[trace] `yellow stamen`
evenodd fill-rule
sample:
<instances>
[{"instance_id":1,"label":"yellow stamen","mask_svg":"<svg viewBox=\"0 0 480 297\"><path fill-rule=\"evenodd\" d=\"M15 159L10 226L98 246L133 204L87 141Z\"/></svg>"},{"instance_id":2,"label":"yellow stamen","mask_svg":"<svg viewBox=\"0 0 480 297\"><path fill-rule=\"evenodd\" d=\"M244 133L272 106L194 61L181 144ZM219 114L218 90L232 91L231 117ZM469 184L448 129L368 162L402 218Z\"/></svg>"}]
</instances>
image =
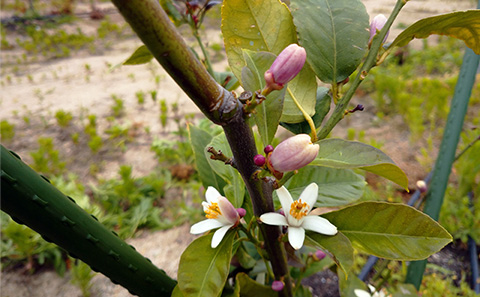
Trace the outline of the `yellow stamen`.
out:
<instances>
[{"instance_id":1,"label":"yellow stamen","mask_svg":"<svg viewBox=\"0 0 480 297\"><path fill-rule=\"evenodd\" d=\"M308 214L308 209L309 207L307 203L302 203L300 198L299 200L295 201L291 204L290 213L291 216L298 220L300 220L300 219Z\"/></svg>"},{"instance_id":2,"label":"yellow stamen","mask_svg":"<svg viewBox=\"0 0 480 297\"><path fill-rule=\"evenodd\" d=\"M220 214L221 216L221 212L219 208L218 203L216 203L212 202L205 211L206 214L206 218L211 219L216 219Z\"/></svg>"}]
</instances>

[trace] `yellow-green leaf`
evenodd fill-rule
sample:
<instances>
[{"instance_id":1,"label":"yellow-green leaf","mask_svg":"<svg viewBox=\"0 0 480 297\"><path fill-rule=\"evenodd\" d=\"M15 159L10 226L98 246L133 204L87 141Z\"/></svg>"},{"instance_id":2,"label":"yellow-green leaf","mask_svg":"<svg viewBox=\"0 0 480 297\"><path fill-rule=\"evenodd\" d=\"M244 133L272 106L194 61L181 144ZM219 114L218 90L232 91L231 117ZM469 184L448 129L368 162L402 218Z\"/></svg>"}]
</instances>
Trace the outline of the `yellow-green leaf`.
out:
<instances>
[{"instance_id":1,"label":"yellow-green leaf","mask_svg":"<svg viewBox=\"0 0 480 297\"><path fill-rule=\"evenodd\" d=\"M241 50L245 49L257 52L266 51L278 55L284 48L293 43L297 43L297 37L291 14L287 6L279 0L225 0L222 9L222 30L228 61L232 71L242 84L242 69L246 64ZM316 83L315 76L307 62L299 74L286 86L294 95L305 111L311 116L315 113L316 93ZM281 122L296 123L304 121L304 117L293 101L291 96L287 90L285 97Z\"/></svg>"},{"instance_id":2,"label":"yellow-green leaf","mask_svg":"<svg viewBox=\"0 0 480 297\"><path fill-rule=\"evenodd\" d=\"M362 169L373 173L388 179L396 183L406 189L408 189L408 179L405 173L384 153L378 149L363 143L352 141L348 141L341 139L326 139L317 142L320 146L319 153L314 161L310 165L338 168L347 168L351 169L356 168Z\"/></svg>"},{"instance_id":3,"label":"yellow-green leaf","mask_svg":"<svg viewBox=\"0 0 480 297\"><path fill-rule=\"evenodd\" d=\"M343 234L351 241L354 247L366 253L382 258L407 261L424 259L437 252L452 240L451 235L440 225L428 216L412 207L406 205L381 202L364 202L339 210L321 215L329 220Z\"/></svg>"},{"instance_id":4,"label":"yellow-green leaf","mask_svg":"<svg viewBox=\"0 0 480 297\"><path fill-rule=\"evenodd\" d=\"M237 78L241 81L241 72L245 64L242 49L246 49L257 52L260 51L267 51L277 55L286 47L290 44L297 42L295 29L291 15L287 6L279 0L225 0L222 9L222 30L228 60L230 67Z\"/></svg>"},{"instance_id":5,"label":"yellow-green leaf","mask_svg":"<svg viewBox=\"0 0 480 297\"><path fill-rule=\"evenodd\" d=\"M205 297L218 296L222 291L229 272L230 262L232 254L233 242L235 231L229 230L219 245L215 249L210 246L213 233L200 237L191 243L183 253L181 257L178 272L178 286L183 296L188 297L192 296L199 297L203 296Z\"/></svg>"},{"instance_id":6,"label":"yellow-green leaf","mask_svg":"<svg viewBox=\"0 0 480 297\"><path fill-rule=\"evenodd\" d=\"M418 21L402 32L393 42L389 47L399 46L403 46L409 43L413 38L426 38L433 34L444 35L463 40L469 48L471 48L476 54L480 54L480 10L471 10L467 11L462 11L426 18Z\"/></svg>"},{"instance_id":7,"label":"yellow-green leaf","mask_svg":"<svg viewBox=\"0 0 480 297\"><path fill-rule=\"evenodd\" d=\"M145 45L141 45L123 64L124 65L135 65L144 64L149 62L153 59L153 55L151 53Z\"/></svg>"},{"instance_id":8,"label":"yellow-green leaf","mask_svg":"<svg viewBox=\"0 0 480 297\"><path fill-rule=\"evenodd\" d=\"M327 253L337 265L343 271L348 274L353 264L353 249L352 245L350 241L345 235L340 232L333 236L324 235L311 231L307 231L305 240L308 245L321 249Z\"/></svg>"}]
</instances>

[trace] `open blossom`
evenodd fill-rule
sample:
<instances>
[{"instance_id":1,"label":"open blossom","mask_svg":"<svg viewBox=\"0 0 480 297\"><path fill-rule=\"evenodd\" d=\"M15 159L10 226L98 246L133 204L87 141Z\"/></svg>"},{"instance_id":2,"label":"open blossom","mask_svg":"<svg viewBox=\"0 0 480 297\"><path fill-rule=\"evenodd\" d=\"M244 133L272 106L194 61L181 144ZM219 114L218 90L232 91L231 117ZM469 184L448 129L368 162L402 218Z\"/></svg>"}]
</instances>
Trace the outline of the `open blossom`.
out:
<instances>
[{"instance_id":1,"label":"open blossom","mask_svg":"<svg viewBox=\"0 0 480 297\"><path fill-rule=\"evenodd\" d=\"M356 289L355 288L354 293L357 297L385 297L385 293L383 291L377 292L375 288L371 285L369 284L368 286L370 290L373 293L370 293L364 290L358 289Z\"/></svg>"},{"instance_id":2,"label":"open blossom","mask_svg":"<svg viewBox=\"0 0 480 297\"><path fill-rule=\"evenodd\" d=\"M282 89L284 85L294 78L301 70L304 65L306 58L306 52L304 48L299 46L296 44L290 44L279 54L271 66L270 69L265 72L264 76L266 84L265 88L269 90L278 90Z\"/></svg>"},{"instance_id":3,"label":"open blossom","mask_svg":"<svg viewBox=\"0 0 480 297\"><path fill-rule=\"evenodd\" d=\"M319 216L309 214L313 206L317 199L318 193L318 184L312 183L307 186L301 194L298 200L294 201L293 200L288 190L283 186L276 191L282 206L284 214L276 213L266 213L260 216L260 220L264 223L269 225L286 226L288 227L288 239L292 247L297 250L301 248L303 245L305 237L305 230L308 230L327 235L335 235L337 232L337 228L326 219Z\"/></svg>"},{"instance_id":4,"label":"open blossom","mask_svg":"<svg viewBox=\"0 0 480 297\"><path fill-rule=\"evenodd\" d=\"M190 233L195 234L200 234L213 229L219 228L214 234L211 244L211 248L216 248L219 244L229 229L237 225L240 220L240 215L235 207L213 187L208 187L205 195L206 197L206 202L201 202L207 219L193 225L190 230Z\"/></svg>"},{"instance_id":5,"label":"open blossom","mask_svg":"<svg viewBox=\"0 0 480 297\"><path fill-rule=\"evenodd\" d=\"M370 32L369 45L373 39L374 36L383 28L387 21L387 18L382 14L378 14L380 15L375 16L370 25ZM385 42L387 37L388 37L389 32L388 31L383 41L384 42Z\"/></svg>"},{"instance_id":6,"label":"open blossom","mask_svg":"<svg viewBox=\"0 0 480 297\"><path fill-rule=\"evenodd\" d=\"M309 135L305 134L298 134L287 139L282 142L274 149L269 158L269 162L276 171L283 172L293 171L301 168L307 165L315 159L319 151L319 144L313 144Z\"/></svg>"}]
</instances>

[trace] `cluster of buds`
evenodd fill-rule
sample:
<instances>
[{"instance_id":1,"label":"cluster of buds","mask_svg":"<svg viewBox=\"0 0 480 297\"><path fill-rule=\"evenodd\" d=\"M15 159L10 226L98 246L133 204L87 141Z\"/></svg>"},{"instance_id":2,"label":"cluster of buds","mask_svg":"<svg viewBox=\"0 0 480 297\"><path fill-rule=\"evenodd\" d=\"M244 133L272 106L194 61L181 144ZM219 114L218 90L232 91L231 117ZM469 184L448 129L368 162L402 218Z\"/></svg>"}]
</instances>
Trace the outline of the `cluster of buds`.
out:
<instances>
[{"instance_id":1,"label":"cluster of buds","mask_svg":"<svg viewBox=\"0 0 480 297\"><path fill-rule=\"evenodd\" d=\"M271 66L270 69L265 72L264 77L266 84L264 90L262 90L262 94L266 96L269 93L274 90L280 90L300 72L304 65L306 60L306 52L304 48L299 46L296 44L290 44L279 54Z\"/></svg>"},{"instance_id":2,"label":"cluster of buds","mask_svg":"<svg viewBox=\"0 0 480 297\"><path fill-rule=\"evenodd\" d=\"M315 159L319 151L319 144L313 144L309 135L305 134L298 134L287 139L280 143L275 149L269 144L264 150L266 157L259 154L254 157L254 162L257 166L267 168L277 179L281 179L283 173L297 170L307 165Z\"/></svg>"}]
</instances>

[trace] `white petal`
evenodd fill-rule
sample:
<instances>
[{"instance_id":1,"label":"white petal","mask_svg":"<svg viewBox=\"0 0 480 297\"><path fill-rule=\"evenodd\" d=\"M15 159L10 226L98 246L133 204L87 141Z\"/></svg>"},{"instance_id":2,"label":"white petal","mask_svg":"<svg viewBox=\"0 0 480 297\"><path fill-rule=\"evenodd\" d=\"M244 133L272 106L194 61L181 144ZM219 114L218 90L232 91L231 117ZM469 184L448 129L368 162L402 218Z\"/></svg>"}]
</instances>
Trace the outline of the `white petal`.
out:
<instances>
[{"instance_id":1,"label":"white petal","mask_svg":"<svg viewBox=\"0 0 480 297\"><path fill-rule=\"evenodd\" d=\"M288 239L293 248L296 250L300 249L303 245L305 237L305 231L303 228L293 227L289 227L288 230Z\"/></svg>"},{"instance_id":2,"label":"white petal","mask_svg":"<svg viewBox=\"0 0 480 297\"><path fill-rule=\"evenodd\" d=\"M308 230L327 235L335 235L337 232L337 228L326 219L318 216L306 216L303 221L302 226L304 229Z\"/></svg>"},{"instance_id":3,"label":"white petal","mask_svg":"<svg viewBox=\"0 0 480 297\"><path fill-rule=\"evenodd\" d=\"M358 289L354 289L354 294L358 297L371 297L371 294L364 290Z\"/></svg>"},{"instance_id":4,"label":"white petal","mask_svg":"<svg viewBox=\"0 0 480 297\"><path fill-rule=\"evenodd\" d=\"M200 234L210 230L224 226L222 223L214 219L206 219L208 220L201 221L191 226L190 233L193 234Z\"/></svg>"},{"instance_id":5,"label":"white petal","mask_svg":"<svg viewBox=\"0 0 480 297\"><path fill-rule=\"evenodd\" d=\"M215 232L212 239L211 246L212 248L216 248L219 244L225 235L226 233L233 225L228 225L222 227L216 231Z\"/></svg>"},{"instance_id":6,"label":"white petal","mask_svg":"<svg viewBox=\"0 0 480 297\"><path fill-rule=\"evenodd\" d=\"M260 220L264 223L269 225L286 226L288 225L286 217L278 213L275 213L271 212L269 213L265 213L260 216Z\"/></svg>"},{"instance_id":7,"label":"white petal","mask_svg":"<svg viewBox=\"0 0 480 297\"><path fill-rule=\"evenodd\" d=\"M302 202L307 203L309 207L309 211L311 210L317 199L318 195L318 185L315 183L311 183L304 189L299 198L299 201L301 198Z\"/></svg>"},{"instance_id":8,"label":"white petal","mask_svg":"<svg viewBox=\"0 0 480 297\"><path fill-rule=\"evenodd\" d=\"M304 220L302 224L302 226L304 229L327 235L334 235L338 232L336 226L331 223L326 219L322 217L318 216L310 216L310 215L303 218Z\"/></svg>"},{"instance_id":9,"label":"white petal","mask_svg":"<svg viewBox=\"0 0 480 297\"><path fill-rule=\"evenodd\" d=\"M290 211L291 205L293 202L293 200L290 193L289 192L283 185L282 187L276 190L276 192L278 196L283 209L286 215L289 215Z\"/></svg>"},{"instance_id":10,"label":"white petal","mask_svg":"<svg viewBox=\"0 0 480 297\"><path fill-rule=\"evenodd\" d=\"M208 203L215 202L217 202L218 198L218 197L222 196L218 191L218 190L213 187L209 186L205 194L206 199Z\"/></svg>"}]
</instances>

